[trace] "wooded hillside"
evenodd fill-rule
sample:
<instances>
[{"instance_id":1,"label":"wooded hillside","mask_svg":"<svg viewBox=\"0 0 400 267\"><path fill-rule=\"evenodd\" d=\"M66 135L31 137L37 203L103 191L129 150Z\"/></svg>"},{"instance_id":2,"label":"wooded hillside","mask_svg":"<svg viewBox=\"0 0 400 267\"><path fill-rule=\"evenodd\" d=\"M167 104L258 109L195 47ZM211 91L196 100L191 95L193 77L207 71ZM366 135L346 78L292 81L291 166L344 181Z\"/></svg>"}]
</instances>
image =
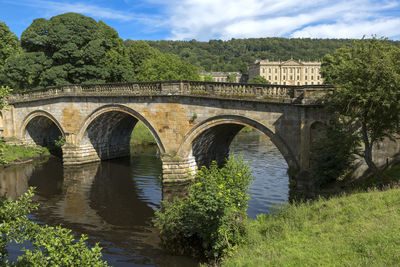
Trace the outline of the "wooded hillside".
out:
<instances>
[{"instance_id":1,"label":"wooded hillside","mask_svg":"<svg viewBox=\"0 0 400 267\"><path fill-rule=\"evenodd\" d=\"M233 39L228 41L216 40L211 40L208 42L200 42L195 40L187 41L147 41L150 46L158 49L162 52L178 55L181 59L191 63L203 70L208 71L240 71L247 74L247 64L253 62L257 59L282 60L287 60L291 58L307 61L321 60L323 56L328 53L332 53L336 49L350 44L354 41L350 39L312 39L306 38L302 39L274 38L252 38L248 39ZM400 46L400 41L388 41ZM131 40L126 40L125 43L131 42Z\"/></svg>"}]
</instances>

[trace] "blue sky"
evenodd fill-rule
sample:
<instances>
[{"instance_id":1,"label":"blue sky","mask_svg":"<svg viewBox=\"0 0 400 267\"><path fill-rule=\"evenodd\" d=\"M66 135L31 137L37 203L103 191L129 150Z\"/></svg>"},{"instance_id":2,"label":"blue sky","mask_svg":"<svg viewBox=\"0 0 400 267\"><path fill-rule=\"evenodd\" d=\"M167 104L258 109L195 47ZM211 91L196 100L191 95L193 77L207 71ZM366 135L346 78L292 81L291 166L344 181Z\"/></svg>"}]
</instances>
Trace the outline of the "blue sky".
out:
<instances>
[{"instance_id":1,"label":"blue sky","mask_svg":"<svg viewBox=\"0 0 400 267\"><path fill-rule=\"evenodd\" d=\"M74 0L66 1L44 0L0 0L0 21L4 21L18 37L36 18L50 18L56 15L68 12L77 12L105 22L117 30L121 38L139 40L194 40L207 41L211 39L219 39L228 40L232 38L281 37L340 38L360 38L364 35L369 36L374 34L378 36L385 36L393 40L400 40L400 0L338 0L334 1L322 0L175 0L116 0L112 1L100 0Z\"/></svg>"}]
</instances>

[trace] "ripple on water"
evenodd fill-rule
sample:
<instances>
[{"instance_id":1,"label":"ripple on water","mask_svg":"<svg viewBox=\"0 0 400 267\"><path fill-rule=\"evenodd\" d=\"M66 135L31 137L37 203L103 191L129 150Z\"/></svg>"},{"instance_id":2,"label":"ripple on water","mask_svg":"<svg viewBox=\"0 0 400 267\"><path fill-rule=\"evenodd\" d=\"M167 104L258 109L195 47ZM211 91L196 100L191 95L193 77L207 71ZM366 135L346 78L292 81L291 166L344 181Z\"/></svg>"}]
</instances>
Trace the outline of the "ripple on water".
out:
<instances>
[{"instance_id":1,"label":"ripple on water","mask_svg":"<svg viewBox=\"0 0 400 267\"><path fill-rule=\"evenodd\" d=\"M268 213L271 207L287 202L289 194L289 181L287 173L287 163L280 152L275 145L271 142L269 138L255 131L247 133L240 132L234 139L230 147L233 154L242 156L245 161L249 163L254 177L254 180L250 186L249 194L252 196L249 202L248 215L251 218L255 218L257 214L264 213Z\"/></svg>"}]
</instances>

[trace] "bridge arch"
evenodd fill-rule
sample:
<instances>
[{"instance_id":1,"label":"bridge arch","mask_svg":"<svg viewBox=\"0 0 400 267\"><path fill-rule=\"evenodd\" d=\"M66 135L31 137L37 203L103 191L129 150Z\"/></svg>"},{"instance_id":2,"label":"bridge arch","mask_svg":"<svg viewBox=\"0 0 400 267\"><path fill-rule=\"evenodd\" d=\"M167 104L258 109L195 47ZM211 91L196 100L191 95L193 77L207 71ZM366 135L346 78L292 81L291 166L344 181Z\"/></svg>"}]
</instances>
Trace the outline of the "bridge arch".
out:
<instances>
[{"instance_id":1,"label":"bridge arch","mask_svg":"<svg viewBox=\"0 0 400 267\"><path fill-rule=\"evenodd\" d=\"M202 122L195 127L186 135L185 139L178 152L179 157L187 158L191 157L195 159L197 167L204 165L206 166L211 163L211 161L216 160L219 165L223 164L229 151L229 147L233 139L236 135L243 127L247 126L255 129L269 137L272 142L278 149L285 159L289 167L295 168L299 168L299 165L292 152L281 137L272 132L268 127L254 120L242 116L232 115L224 115L212 117Z\"/></svg>"},{"instance_id":2,"label":"bridge arch","mask_svg":"<svg viewBox=\"0 0 400 267\"><path fill-rule=\"evenodd\" d=\"M65 137L65 132L61 125L58 121L53 115L46 111L42 110L37 110L28 114L22 122L21 124L19 136L25 141L23 142L44 146L53 145L55 140L57 140L60 136Z\"/></svg>"},{"instance_id":3,"label":"bridge arch","mask_svg":"<svg viewBox=\"0 0 400 267\"><path fill-rule=\"evenodd\" d=\"M88 116L82 124L76 136L76 145L93 145L101 159L105 159L122 156L128 154L129 154L129 142L132 131L138 121L140 121L147 127L154 138L158 146L161 153L166 152L160 138L152 125L140 114L134 110L123 105L105 105L96 109Z\"/></svg>"}]
</instances>

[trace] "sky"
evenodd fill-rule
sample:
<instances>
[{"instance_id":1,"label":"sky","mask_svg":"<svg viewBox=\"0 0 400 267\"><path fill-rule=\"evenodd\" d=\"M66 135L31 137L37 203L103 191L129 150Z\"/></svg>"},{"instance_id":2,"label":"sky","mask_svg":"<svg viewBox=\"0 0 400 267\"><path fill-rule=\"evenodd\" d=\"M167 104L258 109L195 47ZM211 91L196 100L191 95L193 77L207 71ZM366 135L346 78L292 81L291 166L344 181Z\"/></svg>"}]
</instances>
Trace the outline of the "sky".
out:
<instances>
[{"instance_id":1,"label":"sky","mask_svg":"<svg viewBox=\"0 0 400 267\"><path fill-rule=\"evenodd\" d=\"M360 38L367 36L387 37L392 40L400 40L400 0L300 0L160 0L116 0L112 1L100 0L73 0L65 1L43 0L0 0L0 21L4 21L18 37L37 18L44 18L49 19L53 16L69 12L77 12L103 22L116 29L122 39L143 40L192 40L207 41L211 39L229 40L235 38L281 37L294 38Z\"/></svg>"}]
</instances>

